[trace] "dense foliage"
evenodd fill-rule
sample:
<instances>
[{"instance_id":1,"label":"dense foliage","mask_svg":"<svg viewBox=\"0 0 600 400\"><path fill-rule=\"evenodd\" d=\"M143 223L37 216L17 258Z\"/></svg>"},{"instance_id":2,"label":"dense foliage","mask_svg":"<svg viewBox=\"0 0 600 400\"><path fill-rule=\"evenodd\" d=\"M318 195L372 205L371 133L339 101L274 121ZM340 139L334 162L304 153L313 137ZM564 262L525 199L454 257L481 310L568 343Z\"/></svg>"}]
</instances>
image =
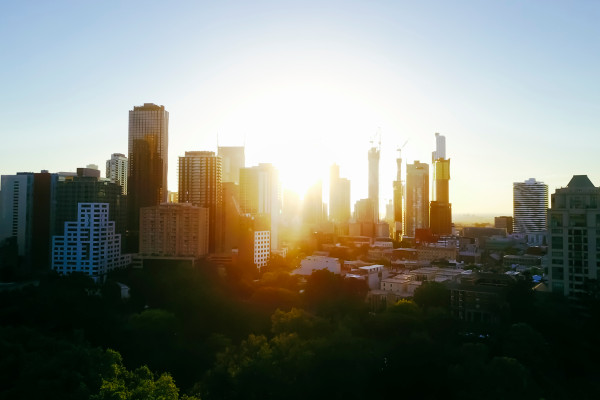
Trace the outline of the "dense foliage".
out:
<instances>
[{"instance_id":1,"label":"dense foliage","mask_svg":"<svg viewBox=\"0 0 600 400\"><path fill-rule=\"evenodd\" d=\"M531 292L528 285L514 286L509 295L510 312L504 322L494 325L469 325L450 317L447 291L443 285L427 284L416 292L413 300L404 300L382 311L373 312L364 300L367 290L363 281L347 280L325 271L317 271L304 282L288 273L290 269L281 259L256 280L255 272L237 265L220 274L210 263L194 269L152 269L120 271L99 287L85 277L48 277L35 286L0 293L0 399L37 398L86 399L174 399L192 396L206 400L215 399L345 398L352 399L395 397L478 399L482 398L525 399L600 398L598 347L600 309L596 296L573 305L562 298ZM121 300L117 280L131 287L131 299Z\"/></svg>"}]
</instances>

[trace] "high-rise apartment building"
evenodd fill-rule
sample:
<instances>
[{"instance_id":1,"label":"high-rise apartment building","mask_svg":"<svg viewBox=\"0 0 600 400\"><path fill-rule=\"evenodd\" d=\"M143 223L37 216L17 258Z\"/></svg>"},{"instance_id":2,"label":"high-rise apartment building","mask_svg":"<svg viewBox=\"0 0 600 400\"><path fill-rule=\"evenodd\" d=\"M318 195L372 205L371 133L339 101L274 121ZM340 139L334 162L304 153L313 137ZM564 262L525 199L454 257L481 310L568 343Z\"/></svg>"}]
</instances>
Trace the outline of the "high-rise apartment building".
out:
<instances>
[{"instance_id":1,"label":"high-rise apartment building","mask_svg":"<svg viewBox=\"0 0 600 400\"><path fill-rule=\"evenodd\" d=\"M213 253L220 250L220 245L219 241L221 225L222 199L222 161L220 156L216 156L214 152L206 151L191 151L185 152L185 156L179 158L179 188L178 203L189 203L197 207L204 207L209 209L209 252Z\"/></svg>"},{"instance_id":2,"label":"high-rise apartment building","mask_svg":"<svg viewBox=\"0 0 600 400\"><path fill-rule=\"evenodd\" d=\"M407 164L406 185L406 193L405 234L407 236L414 237L417 229L425 229L429 228L429 165L425 163L421 163L417 160L412 164Z\"/></svg>"},{"instance_id":3,"label":"high-rise apartment building","mask_svg":"<svg viewBox=\"0 0 600 400\"><path fill-rule=\"evenodd\" d=\"M111 159L106 161L106 178L113 182L118 183L122 188L122 193L127 194L128 161L128 159L124 154L118 153L114 153L111 155Z\"/></svg>"},{"instance_id":4,"label":"high-rise apartment building","mask_svg":"<svg viewBox=\"0 0 600 400\"><path fill-rule=\"evenodd\" d=\"M137 252L137 245L139 238L139 211L141 207L155 206L167 202L168 134L169 115L164 106L160 106L150 103L146 103L142 106L136 106L129 111L128 152L129 167L127 183L128 207L128 232L132 237L128 244L133 244L132 250Z\"/></svg>"},{"instance_id":5,"label":"high-rise apartment building","mask_svg":"<svg viewBox=\"0 0 600 400\"><path fill-rule=\"evenodd\" d=\"M368 153L368 198L372 201L374 208L374 220L371 222L377 223L379 220L379 168L380 152L380 148L373 146Z\"/></svg>"},{"instance_id":6,"label":"high-rise apartment building","mask_svg":"<svg viewBox=\"0 0 600 400\"><path fill-rule=\"evenodd\" d=\"M432 233L438 235L452 235L452 229L451 205L449 201L450 160L446 158L446 141L444 136L435 132L436 142L436 149L432 154L434 188L434 199L430 205L430 228Z\"/></svg>"},{"instance_id":7,"label":"high-rise apartment building","mask_svg":"<svg viewBox=\"0 0 600 400\"><path fill-rule=\"evenodd\" d=\"M273 165L261 163L257 166L240 169L240 206L242 213L250 216L259 214L270 218L270 240L271 250L278 250L278 234L279 216L281 212L281 200L279 180L277 170Z\"/></svg>"},{"instance_id":8,"label":"high-rise apartment building","mask_svg":"<svg viewBox=\"0 0 600 400\"><path fill-rule=\"evenodd\" d=\"M347 223L351 216L351 202L350 181L345 178L340 178L340 170L338 165L333 164L330 169L330 179L329 202L329 219L335 223Z\"/></svg>"},{"instance_id":9,"label":"high-rise apartment building","mask_svg":"<svg viewBox=\"0 0 600 400\"><path fill-rule=\"evenodd\" d=\"M240 169L245 168L245 148L242 146L228 146L226 147L218 146L218 154L222 159L222 182L231 182L239 184L239 179Z\"/></svg>"},{"instance_id":10,"label":"high-rise apartment building","mask_svg":"<svg viewBox=\"0 0 600 400\"><path fill-rule=\"evenodd\" d=\"M548 191L547 185L532 178L522 182L517 182L513 183L513 206L514 232L523 234L545 232L547 225Z\"/></svg>"},{"instance_id":11,"label":"high-rise apartment building","mask_svg":"<svg viewBox=\"0 0 600 400\"><path fill-rule=\"evenodd\" d=\"M142 208L140 214L140 254L173 257L199 257L206 256L209 251L209 209L194 206L188 203L168 203L157 206Z\"/></svg>"},{"instance_id":12,"label":"high-rise apartment building","mask_svg":"<svg viewBox=\"0 0 600 400\"><path fill-rule=\"evenodd\" d=\"M566 296L577 296L583 294L586 290L586 283L597 280L600 261L600 188L594 186L586 175L574 175L566 187L557 189L551 197L551 206L548 210L549 237L548 246L548 282L552 292L562 293Z\"/></svg>"},{"instance_id":13,"label":"high-rise apartment building","mask_svg":"<svg viewBox=\"0 0 600 400\"><path fill-rule=\"evenodd\" d=\"M109 203L78 203L77 216L75 221L66 222L64 226L63 235L54 236L52 240L52 269L61 274L70 274L74 272L83 273L97 280L105 277L106 273L118 268L125 267L131 263L131 255L121 255L121 235L116 233L114 221L109 221Z\"/></svg>"}]
</instances>

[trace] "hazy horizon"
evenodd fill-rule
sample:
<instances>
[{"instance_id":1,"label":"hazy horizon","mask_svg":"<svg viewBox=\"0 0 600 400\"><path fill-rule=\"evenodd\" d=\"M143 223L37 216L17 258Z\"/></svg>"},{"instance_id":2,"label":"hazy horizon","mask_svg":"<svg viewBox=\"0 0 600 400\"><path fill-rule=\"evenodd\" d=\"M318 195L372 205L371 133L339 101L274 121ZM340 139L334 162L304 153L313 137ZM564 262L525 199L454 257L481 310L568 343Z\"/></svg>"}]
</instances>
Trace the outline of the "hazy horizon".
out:
<instances>
[{"instance_id":1,"label":"hazy horizon","mask_svg":"<svg viewBox=\"0 0 600 400\"><path fill-rule=\"evenodd\" d=\"M435 131L447 137L447 155L451 160L450 199L454 214L512 214L512 183L534 178L547 184L550 194L567 184L573 174L587 174L595 185L600 185L600 175L590 164L600 149L596 136L600 113L600 83L596 77L600 64L599 4L592 2L440 2L276 2L178 3L167 6L160 2L45 3L37 2L6 3L0 14L0 33L12 39L1 45L6 62L0 65L4 96L0 97L0 129L6 144L0 147L0 174L42 170L69 171L93 163L101 168L113 152L127 153L128 110L147 102L164 105L170 114L169 141L169 190L177 191L177 157L191 150L215 150L218 145L246 145L246 166L270 161L280 170L283 186L301 193L318 179L326 181L330 164L339 163L341 176L351 179L352 203L367 196L367 154L371 137L381 128L380 197L382 204L392 198L392 183L396 174L396 149L408 140L402 152L405 162L431 162Z\"/></svg>"}]
</instances>

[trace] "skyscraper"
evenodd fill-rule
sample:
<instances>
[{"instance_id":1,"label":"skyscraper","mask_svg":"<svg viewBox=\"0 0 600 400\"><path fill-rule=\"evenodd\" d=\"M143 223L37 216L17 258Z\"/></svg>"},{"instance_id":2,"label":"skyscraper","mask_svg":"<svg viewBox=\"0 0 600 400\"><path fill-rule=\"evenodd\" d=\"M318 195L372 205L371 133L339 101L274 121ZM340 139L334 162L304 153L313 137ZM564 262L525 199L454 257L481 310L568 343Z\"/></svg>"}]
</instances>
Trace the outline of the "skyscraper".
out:
<instances>
[{"instance_id":1,"label":"skyscraper","mask_svg":"<svg viewBox=\"0 0 600 400\"><path fill-rule=\"evenodd\" d=\"M259 215L268 217L270 224L270 242L271 250L278 250L278 233L279 217L281 210L281 199L278 174L277 170L273 165L261 163L257 166L240 169L240 206L242 213L251 216Z\"/></svg>"},{"instance_id":2,"label":"skyscraper","mask_svg":"<svg viewBox=\"0 0 600 400\"><path fill-rule=\"evenodd\" d=\"M240 169L245 167L245 148L242 146L232 146L226 147L218 146L218 154L222 159L222 182L231 182L239 184L239 179Z\"/></svg>"},{"instance_id":3,"label":"skyscraper","mask_svg":"<svg viewBox=\"0 0 600 400\"><path fill-rule=\"evenodd\" d=\"M372 201L374 208L374 218L373 222L376 223L379 221L379 169L380 151L380 147L372 146L368 153L368 175L369 179L368 186L368 198Z\"/></svg>"},{"instance_id":4,"label":"skyscraper","mask_svg":"<svg viewBox=\"0 0 600 400\"><path fill-rule=\"evenodd\" d=\"M127 194L128 163L128 159L124 154L118 153L114 153L111 155L111 159L106 161L106 178L111 180L111 181L119 184L123 188L122 191L123 194Z\"/></svg>"},{"instance_id":5,"label":"skyscraper","mask_svg":"<svg viewBox=\"0 0 600 400\"><path fill-rule=\"evenodd\" d=\"M425 229L429 228L429 165L425 163L421 163L417 160L412 164L407 164L406 187L406 193L405 234L414 238L416 229Z\"/></svg>"},{"instance_id":6,"label":"skyscraper","mask_svg":"<svg viewBox=\"0 0 600 400\"><path fill-rule=\"evenodd\" d=\"M322 199L322 181L319 181L309 187L305 194L303 201L303 220L305 224L314 226L323 223L326 219L326 213L324 209L324 205Z\"/></svg>"},{"instance_id":7,"label":"skyscraper","mask_svg":"<svg viewBox=\"0 0 600 400\"><path fill-rule=\"evenodd\" d=\"M350 189L350 181L345 178L340 178L340 170L338 165L333 164L330 169L330 179L329 202L329 219L336 223L347 223L350 218L351 214Z\"/></svg>"},{"instance_id":8,"label":"skyscraper","mask_svg":"<svg viewBox=\"0 0 600 400\"><path fill-rule=\"evenodd\" d=\"M146 103L142 106L136 106L129 111L128 154L129 163L128 178L128 229L131 239L128 243L132 251L137 251L139 234L139 215L141 207L154 206L167 201L168 136L168 129L169 115L164 106L160 106L150 103Z\"/></svg>"},{"instance_id":9,"label":"skyscraper","mask_svg":"<svg viewBox=\"0 0 600 400\"><path fill-rule=\"evenodd\" d=\"M222 170L221 157L210 151L191 151L185 153L185 157L179 157L179 192L178 199L179 203L190 203L197 207L204 207L209 209L209 252L213 253L219 250L219 241L221 224L222 200Z\"/></svg>"},{"instance_id":10,"label":"skyscraper","mask_svg":"<svg viewBox=\"0 0 600 400\"><path fill-rule=\"evenodd\" d=\"M548 201L548 187L542 182L536 181L533 177L523 182L513 182L513 202L514 232L523 234L544 232L546 229Z\"/></svg>"},{"instance_id":11,"label":"skyscraper","mask_svg":"<svg viewBox=\"0 0 600 400\"><path fill-rule=\"evenodd\" d=\"M404 199L404 186L402 180L402 176L401 174L402 168L401 147L398 150L398 158L396 159L397 167L397 175L396 179L393 183L393 204L394 236L394 240L400 240L404 229L403 225Z\"/></svg>"},{"instance_id":12,"label":"skyscraper","mask_svg":"<svg viewBox=\"0 0 600 400\"><path fill-rule=\"evenodd\" d=\"M436 142L436 150L432 153L432 157L434 180L434 200L430 205L430 226L432 234L441 235L450 235L452 231L451 205L449 201L450 160L446 158L446 145L445 137L435 132Z\"/></svg>"},{"instance_id":13,"label":"skyscraper","mask_svg":"<svg viewBox=\"0 0 600 400\"><path fill-rule=\"evenodd\" d=\"M600 261L600 237L598 227L600 223L600 188L594 186L586 175L575 175L565 188L557 189L551 197L551 207L548 211L549 234L548 253L549 262L548 271L548 282L552 292L562 293L566 296L577 296L586 292L586 282L595 281L598 277L598 268Z\"/></svg>"}]
</instances>

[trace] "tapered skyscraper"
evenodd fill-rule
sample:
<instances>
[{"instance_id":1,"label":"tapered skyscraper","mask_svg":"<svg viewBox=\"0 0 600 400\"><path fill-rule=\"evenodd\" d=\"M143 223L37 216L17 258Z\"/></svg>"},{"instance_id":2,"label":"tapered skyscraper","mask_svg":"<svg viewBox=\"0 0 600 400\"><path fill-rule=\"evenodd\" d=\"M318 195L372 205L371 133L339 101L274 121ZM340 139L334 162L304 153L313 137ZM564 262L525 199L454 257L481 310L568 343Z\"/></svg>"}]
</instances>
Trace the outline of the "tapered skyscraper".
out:
<instances>
[{"instance_id":1,"label":"tapered skyscraper","mask_svg":"<svg viewBox=\"0 0 600 400\"><path fill-rule=\"evenodd\" d=\"M128 180L128 221L129 239L127 245L133 251L137 251L140 207L155 206L167 201L168 134L169 115L164 106L160 106L150 103L146 103L142 106L136 106L129 112L128 157L129 161Z\"/></svg>"}]
</instances>

